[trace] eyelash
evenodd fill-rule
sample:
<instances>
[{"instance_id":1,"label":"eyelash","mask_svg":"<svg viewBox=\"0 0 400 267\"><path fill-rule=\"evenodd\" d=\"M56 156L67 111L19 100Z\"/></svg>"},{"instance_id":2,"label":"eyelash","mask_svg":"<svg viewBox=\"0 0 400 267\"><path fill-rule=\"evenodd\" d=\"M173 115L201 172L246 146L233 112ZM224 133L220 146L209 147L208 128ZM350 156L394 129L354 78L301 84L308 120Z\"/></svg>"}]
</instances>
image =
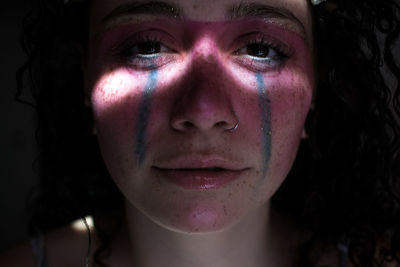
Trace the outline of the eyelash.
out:
<instances>
[{"instance_id":1,"label":"eyelash","mask_svg":"<svg viewBox=\"0 0 400 267\"><path fill-rule=\"evenodd\" d=\"M239 44L244 42L246 45L241 47L234 52L235 59L237 63L253 71L258 72L265 72L275 70L283 67L288 59L292 57L293 53L292 49L288 46L282 42L274 38L260 34L255 34L251 33L239 38L238 42ZM251 55L246 52L246 54L241 54L240 51L244 49L250 49L248 48L253 45L257 45L264 48L267 52L267 56L263 57L259 57ZM271 51L276 55L267 57Z\"/></svg>"},{"instance_id":2,"label":"eyelash","mask_svg":"<svg viewBox=\"0 0 400 267\"><path fill-rule=\"evenodd\" d=\"M239 38L236 43L241 44L240 48L233 51L233 58L238 64L255 72L265 72L275 70L281 68L292 55L292 51L288 46L277 40L263 35L251 33ZM113 49L114 53L121 62L129 66L139 69L149 70L159 68L174 60L174 56L178 53L166 45L164 45L162 39L155 35L138 33L124 41L119 45ZM268 52L266 57L260 57L248 54L248 50L252 46L258 46ZM140 45L153 46L157 46L158 50L153 53L146 54L140 53ZM272 57L268 57L271 51L276 54ZM247 49L245 53L241 52L243 49Z\"/></svg>"},{"instance_id":3,"label":"eyelash","mask_svg":"<svg viewBox=\"0 0 400 267\"><path fill-rule=\"evenodd\" d=\"M138 33L124 41L118 46L113 48L113 54L123 63L127 65L135 68L148 70L158 68L170 62L173 58L172 54L177 52L167 46L163 44L162 40L158 37L153 35L148 34ZM162 51L147 54L141 54L140 51L133 51L135 50L139 50L139 45L156 45L160 47ZM166 53L163 57L159 56L160 53Z\"/></svg>"}]
</instances>

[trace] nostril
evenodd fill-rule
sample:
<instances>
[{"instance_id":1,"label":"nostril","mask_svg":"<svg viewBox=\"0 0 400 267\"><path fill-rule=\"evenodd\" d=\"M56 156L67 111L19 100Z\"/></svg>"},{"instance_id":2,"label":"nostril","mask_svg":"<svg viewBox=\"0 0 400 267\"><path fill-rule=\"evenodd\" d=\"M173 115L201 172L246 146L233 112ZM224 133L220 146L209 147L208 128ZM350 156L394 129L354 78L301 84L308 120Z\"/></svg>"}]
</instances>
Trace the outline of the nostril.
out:
<instances>
[{"instance_id":1,"label":"nostril","mask_svg":"<svg viewBox=\"0 0 400 267\"><path fill-rule=\"evenodd\" d=\"M222 128L226 127L227 123L223 121L219 121L221 122L217 122L215 125L218 127L221 127Z\"/></svg>"},{"instance_id":2,"label":"nostril","mask_svg":"<svg viewBox=\"0 0 400 267\"><path fill-rule=\"evenodd\" d=\"M194 124L193 123L189 121L185 121L183 125L184 125L184 128L190 128L194 127Z\"/></svg>"}]
</instances>

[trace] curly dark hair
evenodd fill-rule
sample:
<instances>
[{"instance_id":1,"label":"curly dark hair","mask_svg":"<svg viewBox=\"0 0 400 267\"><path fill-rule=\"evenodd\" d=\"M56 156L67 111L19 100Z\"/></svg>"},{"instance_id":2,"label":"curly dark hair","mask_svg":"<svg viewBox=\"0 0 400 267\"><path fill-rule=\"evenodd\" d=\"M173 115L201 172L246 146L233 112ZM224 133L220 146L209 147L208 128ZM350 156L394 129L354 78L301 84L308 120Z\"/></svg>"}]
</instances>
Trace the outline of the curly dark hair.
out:
<instances>
[{"instance_id":1,"label":"curly dark hair","mask_svg":"<svg viewBox=\"0 0 400 267\"><path fill-rule=\"evenodd\" d=\"M314 23L315 64L317 72L317 87L314 106L306 121L306 128L309 138L302 141L295 163L289 175L272 200L273 207L296 222L299 227L309 234L299 249L298 266L315 266L318 256L318 248L324 245L345 244L348 248L349 259L354 266L387 266L400 265L400 66L398 57L400 25L400 6L397 0L330 0L312 8ZM123 197L112 181L100 155L96 137L91 133L93 122L90 108L85 105L81 65L86 53L89 24L88 19L89 1L71 1L66 5L60 0L32 0L32 9L23 22L22 44L29 58L17 74L18 87L17 99L23 103L23 93L29 92L35 101L28 103L37 109L38 123L37 137L40 147L40 184L32 202L31 233L43 232L89 214L93 215L97 233L102 243L95 255L95 262L102 267L101 258L122 218ZM96 223L100 217L115 218L114 229L105 229Z\"/></svg>"}]
</instances>

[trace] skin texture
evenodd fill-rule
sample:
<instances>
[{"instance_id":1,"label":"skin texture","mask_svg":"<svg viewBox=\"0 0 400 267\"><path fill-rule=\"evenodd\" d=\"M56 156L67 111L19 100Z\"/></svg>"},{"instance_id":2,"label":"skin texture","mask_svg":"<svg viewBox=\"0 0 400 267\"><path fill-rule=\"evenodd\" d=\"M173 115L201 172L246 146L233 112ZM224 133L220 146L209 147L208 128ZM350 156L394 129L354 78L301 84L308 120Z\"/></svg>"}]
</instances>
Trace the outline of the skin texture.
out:
<instances>
[{"instance_id":1,"label":"skin texture","mask_svg":"<svg viewBox=\"0 0 400 267\"><path fill-rule=\"evenodd\" d=\"M130 248L133 259L126 256L126 262L132 261L138 266L158 266L165 261L177 266L264 266L267 262L273 266L284 266L292 261L289 255L282 255L282 247L289 251L294 241L287 235L291 230L269 210L269 200L286 176L295 158L304 123L312 99L314 79L312 60L311 21L308 3L304 0L256 1L251 3L266 5L290 12L292 16L271 13L261 15L242 11L233 16L228 11L243 1L236 0L198 1L176 0L170 2L175 8L159 8L158 14L151 14L145 9L118 9L118 6L136 2L126 0L114 1L94 1L92 7L89 55L86 67L86 91L93 110L96 130L101 151L109 172L126 199L126 230L129 234L128 238L119 237L116 242ZM187 168L187 160L196 171L203 166L220 167L217 162L223 162L237 173L234 180L212 189L188 189L169 182L164 171L159 170L183 165ZM236 131L229 131L238 123Z\"/></svg>"}]
</instances>

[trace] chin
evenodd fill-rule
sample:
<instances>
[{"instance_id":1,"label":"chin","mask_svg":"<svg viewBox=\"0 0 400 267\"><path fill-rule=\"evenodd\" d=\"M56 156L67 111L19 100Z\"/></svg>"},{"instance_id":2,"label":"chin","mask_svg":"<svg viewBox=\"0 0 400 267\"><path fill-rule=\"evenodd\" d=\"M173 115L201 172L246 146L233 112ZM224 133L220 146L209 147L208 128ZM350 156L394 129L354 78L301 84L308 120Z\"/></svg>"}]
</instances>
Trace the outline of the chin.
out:
<instances>
[{"instance_id":1,"label":"chin","mask_svg":"<svg viewBox=\"0 0 400 267\"><path fill-rule=\"evenodd\" d=\"M172 231L184 233L190 233L197 234L204 233L217 232L225 230L229 228L233 225L238 222L240 216L231 212L224 210L224 206L218 206L214 205L212 206L205 204L199 204L198 206L192 207L185 211L177 214L171 217L160 218L157 223L161 226Z\"/></svg>"},{"instance_id":2,"label":"chin","mask_svg":"<svg viewBox=\"0 0 400 267\"><path fill-rule=\"evenodd\" d=\"M145 202L143 206L137 208L140 213L148 219L165 229L176 232L190 234L196 234L225 231L240 221L240 218L244 217L249 203L238 198L234 199L226 199L219 197L207 197L198 195L192 196L184 200L181 197L179 200L170 198L166 201L155 203Z\"/></svg>"}]
</instances>

